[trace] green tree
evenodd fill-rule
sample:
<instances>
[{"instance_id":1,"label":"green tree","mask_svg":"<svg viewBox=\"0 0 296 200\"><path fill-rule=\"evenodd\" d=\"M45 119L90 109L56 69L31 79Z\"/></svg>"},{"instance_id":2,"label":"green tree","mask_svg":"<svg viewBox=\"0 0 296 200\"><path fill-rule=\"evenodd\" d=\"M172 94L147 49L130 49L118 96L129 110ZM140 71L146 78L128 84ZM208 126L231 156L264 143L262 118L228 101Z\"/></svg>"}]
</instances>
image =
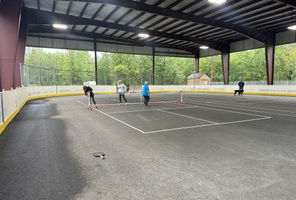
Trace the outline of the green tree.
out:
<instances>
[{"instance_id":1,"label":"green tree","mask_svg":"<svg viewBox=\"0 0 296 200\"><path fill-rule=\"evenodd\" d=\"M276 52L275 57L275 66L274 73L275 77L273 77L277 80L294 80L296 75L296 62L295 58L296 54L296 44L289 44L287 45L281 45L277 46L275 52Z\"/></svg>"},{"instance_id":2,"label":"green tree","mask_svg":"<svg viewBox=\"0 0 296 200\"><path fill-rule=\"evenodd\" d=\"M86 81L95 81L94 59L85 51L72 51L49 53L37 48L27 48L25 58L25 65L32 66L23 72L30 78L30 84L52 85L57 84L61 85L66 84L81 84ZM153 65L152 56L123 54L105 53L99 53L98 62L98 84L116 84L120 78L127 84L143 84L144 81L152 82L152 67ZM229 81L238 81L242 79L246 81L253 81L266 80L266 69L265 52L264 48L254 50L231 53L230 57L229 74ZM187 84L187 77L194 72L194 58L184 58L155 56L155 84L164 85L174 85ZM296 44L290 44L276 46L274 77L275 80L294 80L296 76ZM199 68L199 73L206 73L211 76L213 82L223 82L223 76L221 55L205 57L200 59Z\"/></svg>"},{"instance_id":3,"label":"green tree","mask_svg":"<svg viewBox=\"0 0 296 200\"><path fill-rule=\"evenodd\" d=\"M199 72L201 73L205 73L211 77L213 82L223 82L222 64L221 60L221 56L219 55L215 56L214 56L202 58L200 60L200 67ZM213 76L210 75L212 74Z\"/></svg>"},{"instance_id":4,"label":"green tree","mask_svg":"<svg viewBox=\"0 0 296 200\"><path fill-rule=\"evenodd\" d=\"M103 53L98 59L98 84L107 85L111 85L113 81L111 79L111 55L108 53Z\"/></svg>"},{"instance_id":5,"label":"green tree","mask_svg":"<svg viewBox=\"0 0 296 200\"><path fill-rule=\"evenodd\" d=\"M25 60L25 64L31 66L29 74L30 80L31 78L31 83L45 85L51 85L56 84L60 85L71 84L83 84L84 81L95 80L94 71L94 62L90 55L85 51L68 51L65 53L58 52L54 53L48 53L40 49L32 48L28 48L26 52Z\"/></svg>"},{"instance_id":6,"label":"green tree","mask_svg":"<svg viewBox=\"0 0 296 200\"><path fill-rule=\"evenodd\" d=\"M262 49L257 49L248 51L244 51L240 52L232 53L230 59L230 81L235 81L244 80L246 81L261 80L267 77L264 75L265 69L265 58L264 49L260 48Z\"/></svg>"}]
</instances>

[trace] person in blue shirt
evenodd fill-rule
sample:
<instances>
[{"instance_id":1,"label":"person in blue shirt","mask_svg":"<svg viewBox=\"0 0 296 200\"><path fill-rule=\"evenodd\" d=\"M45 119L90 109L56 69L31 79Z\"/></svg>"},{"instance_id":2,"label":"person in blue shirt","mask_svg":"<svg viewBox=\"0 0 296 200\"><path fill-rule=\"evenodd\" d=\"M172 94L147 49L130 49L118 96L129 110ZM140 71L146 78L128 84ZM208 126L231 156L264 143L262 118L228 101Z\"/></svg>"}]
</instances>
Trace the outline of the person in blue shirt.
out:
<instances>
[{"instance_id":1,"label":"person in blue shirt","mask_svg":"<svg viewBox=\"0 0 296 200\"><path fill-rule=\"evenodd\" d=\"M150 99L149 95L150 93L148 83L148 81L145 81L145 83L142 88L142 95L144 98L144 102L145 106L148 106L148 103Z\"/></svg>"}]
</instances>

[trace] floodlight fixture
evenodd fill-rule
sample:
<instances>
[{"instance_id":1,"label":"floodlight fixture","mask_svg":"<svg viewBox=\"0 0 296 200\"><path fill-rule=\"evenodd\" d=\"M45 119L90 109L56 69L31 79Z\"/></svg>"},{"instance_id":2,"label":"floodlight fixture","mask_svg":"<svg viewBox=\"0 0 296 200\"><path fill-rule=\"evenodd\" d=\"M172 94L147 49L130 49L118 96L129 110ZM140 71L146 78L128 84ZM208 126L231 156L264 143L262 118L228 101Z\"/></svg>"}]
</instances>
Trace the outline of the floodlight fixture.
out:
<instances>
[{"instance_id":1,"label":"floodlight fixture","mask_svg":"<svg viewBox=\"0 0 296 200\"><path fill-rule=\"evenodd\" d=\"M226 2L226 0L208 0L209 3L217 4L221 4Z\"/></svg>"},{"instance_id":2,"label":"floodlight fixture","mask_svg":"<svg viewBox=\"0 0 296 200\"><path fill-rule=\"evenodd\" d=\"M149 36L149 34L141 33L137 35L140 37L143 38L148 38Z\"/></svg>"},{"instance_id":3,"label":"floodlight fixture","mask_svg":"<svg viewBox=\"0 0 296 200\"><path fill-rule=\"evenodd\" d=\"M67 29L67 25L63 24L53 24L53 27L59 29Z\"/></svg>"},{"instance_id":4,"label":"floodlight fixture","mask_svg":"<svg viewBox=\"0 0 296 200\"><path fill-rule=\"evenodd\" d=\"M198 48L203 49L208 49L210 47L206 46L201 46Z\"/></svg>"},{"instance_id":5,"label":"floodlight fixture","mask_svg":"<svg viewBox=\"0 0 296 200\"><path fill-rule=\"evenodd\" d=\"M294 26L289 26L288 29L292 30L296 30L296 25L292 25Z\"/></svg>"}]
</instances>

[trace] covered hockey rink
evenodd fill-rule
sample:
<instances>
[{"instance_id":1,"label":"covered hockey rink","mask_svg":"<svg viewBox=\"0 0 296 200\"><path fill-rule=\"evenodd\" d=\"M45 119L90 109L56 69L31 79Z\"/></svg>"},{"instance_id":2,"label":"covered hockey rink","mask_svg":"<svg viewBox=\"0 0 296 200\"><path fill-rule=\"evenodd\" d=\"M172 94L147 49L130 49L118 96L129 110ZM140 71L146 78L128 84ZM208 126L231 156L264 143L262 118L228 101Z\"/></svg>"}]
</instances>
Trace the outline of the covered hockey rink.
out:
<instances>
[{"instance_id":1,"label":"covered hockey rink","mask_svg":"<svg viewBox=\"0 0 296 200\"><path fill-rule=\"evenodd\" d=\"M170 94L152 94L149 107L141 106L139 96L135 94L126 94L128 104L119 105L117 95L95 95L99 109L88 110L86 96L56 97L29 101L7 127L0 138L0 171L1 199L142 199L225 199L232 200L243 199L247 200L251 199L262 200L295 199L296 193L295 185L296 149L295 125L296 109L295 97L260 96L252 95L236 96L225 94L184 93L183 98L184 104L177 103L181 94L172 93ZM105 159L93 156L98 151L106 154Z\"/></svg>"}]
</instances>

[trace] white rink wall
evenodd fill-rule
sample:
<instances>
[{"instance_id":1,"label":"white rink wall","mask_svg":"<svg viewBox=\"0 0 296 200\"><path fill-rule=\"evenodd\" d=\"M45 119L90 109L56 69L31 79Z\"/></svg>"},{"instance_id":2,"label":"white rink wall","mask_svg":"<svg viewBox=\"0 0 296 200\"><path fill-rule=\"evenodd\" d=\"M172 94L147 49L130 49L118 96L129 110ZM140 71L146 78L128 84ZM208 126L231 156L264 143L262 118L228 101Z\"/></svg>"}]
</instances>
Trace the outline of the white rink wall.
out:
<instances>
[{"instance_id":1,"label":"white rink wall","mask_svg":"<svg viewBox=\"0 0 296 200\"><path fill-rule=\"evenodd\" d=\"M84 95L82 88L84 86L32 86L19 88L0 92L0 135L4 129L7 125L14 117L19 111L27 101L34 99L50 97L63 96ZM103 93L116 93L116 86L107 86L103 85L101 86L92 86L96 94Z\"/></svg>"},{"instance_id":2,"label":"white rink wall","mask_svg":"<svg viewBox=\"0 0 296 200\"><path fill-rule=\"evenodd\" d=\"M18 88L13 90L5 91L0 92L0 135L4 129L7 125L14 117L19 111L27 101L34 99L50 97L61 96L84 95L82 89L83 85L79 86L33 86ZM169 91L198 92L214 93L222 93L233 94L234 90L238 89L238 86L234 85L167 85L150 85L150 92ZM296 85L244 85L245 94L271 95L284 96L292 96L296 97ZM116 85L97 85L95 86L91 86L93 89L95 94L116 94Z\"/></svg>"},{"instance_id":3,"label":"white rink wall","mask_svg":"<svg viewBox=\"0 0 296 200\"><path fill-rule=\"evenodd\" d=\"M233 91L238 89L238 85L185 85L151 85L149 86L151 91L158 90L174 90L179 91L183 90L184 92L188 91L192 92L196 91L197 92L203 91L204 92L216 92L229 93L233 93ZM275 95L294 96L296 93L296 85L245 85L244 90L246 94L250 94Z\"/></svg>"}]
</instances>

